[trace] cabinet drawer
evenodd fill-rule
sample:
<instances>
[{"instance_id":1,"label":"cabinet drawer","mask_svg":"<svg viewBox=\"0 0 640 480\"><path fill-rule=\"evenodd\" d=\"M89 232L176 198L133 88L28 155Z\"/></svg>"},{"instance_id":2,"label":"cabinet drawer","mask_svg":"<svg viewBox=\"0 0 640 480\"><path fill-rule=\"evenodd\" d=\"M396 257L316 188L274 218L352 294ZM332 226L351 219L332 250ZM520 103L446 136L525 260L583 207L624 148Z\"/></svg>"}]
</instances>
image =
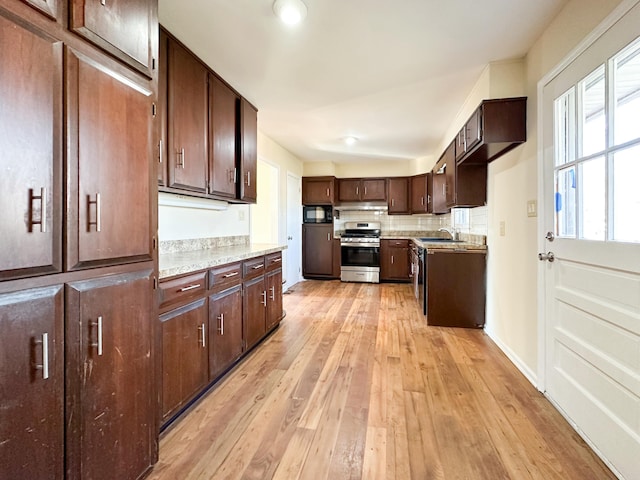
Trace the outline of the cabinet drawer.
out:
<instances>
[{"instance_id":1,"label":"cabinet drawer","mask_svg":"<svg viewBox=\"0 0 640 480\"><path fill-rule=\"evenodd\" d=\"M241 283L242 279L242 267L241 263L236 263L232 264L229 264L214 268L209 271L209 288L215 292L219 292L226 289Z\"/></svg>"},{"instance_id":2,"label":"cabinet drawer","mask_svg":"<svg viewBox=\"0 0 640 480\"><path fill-rule=\"evenodd\" d=\"M254 258L243 262L243 279L249 279L257 277L264 274L265 270L265 257L260 257Z\"/></svg>"},{"instance_id":3,"label":"cabinet drawer","mask_svg":"<svg viewBox=\"0 0 640 480\"><path fill-rule=\"evenodd\" d=\"M206 276L207 272L201 272L160 282L160 307L161 309L169 305L174 305L191 298L202 295L206 292Z\"/></svg>"},{"instance_id":4,"label":"cabinet drawer","mask_svg":"<svg viewBox=\"0 0 640 480\"><path fill-rule=\"evenodd\" d=\"M409 240L403 239L399 240L395 239L388 239L386 240L387 246L395 248L408 248L409 246Z\"/></svg>"},{"instance_id":5,"label":"cabinet drawer","mask_svg":"<svg viewBox=\"0 0 640 480\"><path fill-rule=\"evenodd\" d=\"M265 256L266 271L272 271L282 267L282 252L278 252Z\"/></svg>"}]
</instances>

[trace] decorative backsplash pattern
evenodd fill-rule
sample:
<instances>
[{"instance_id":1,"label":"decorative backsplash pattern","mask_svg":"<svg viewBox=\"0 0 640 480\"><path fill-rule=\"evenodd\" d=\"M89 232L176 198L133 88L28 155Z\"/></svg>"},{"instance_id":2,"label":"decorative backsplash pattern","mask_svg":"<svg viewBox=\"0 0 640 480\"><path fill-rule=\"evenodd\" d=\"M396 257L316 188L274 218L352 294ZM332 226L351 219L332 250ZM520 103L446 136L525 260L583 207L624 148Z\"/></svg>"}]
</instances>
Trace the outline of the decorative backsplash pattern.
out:
<instances>
[{"instance_id":1,"label":"decorative backsplash pattern","mask_svg":"<svg viewBox=\"0 0 640 480\"><path fill-rule=\"evenodd\" d=\"M244 245L250 245L250 238L247 234L242 236L215 237L213 238L201 238L181 240L176 240L160 241L159 246L159 254L176 253L203 250L216 249L214 248Z\"/></svg>"}]
</instances>

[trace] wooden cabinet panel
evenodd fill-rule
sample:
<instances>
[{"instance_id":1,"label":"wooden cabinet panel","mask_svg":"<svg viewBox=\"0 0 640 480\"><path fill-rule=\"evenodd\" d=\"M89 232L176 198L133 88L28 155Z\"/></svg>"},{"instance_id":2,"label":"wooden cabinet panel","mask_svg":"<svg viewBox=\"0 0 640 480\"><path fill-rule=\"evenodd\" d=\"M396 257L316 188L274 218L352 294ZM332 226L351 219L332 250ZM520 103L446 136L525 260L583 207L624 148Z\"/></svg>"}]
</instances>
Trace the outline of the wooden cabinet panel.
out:
<instances>
[{"instance_id":1,"label":"wooden cabinet panel","mask_svg":"<svg viewBox=\"0 0 640 480\"><path fill-rule=\"evenodd\" d=\"M208 313L206 299L201 299L161 315L163 353L162 358L162 415L164 419L168 418L204 387L208 378L208 366L207 335Z\"/></svg>"},{"instance_id":2,"label":"wooden cabinet panel","mask_svg":"<svg viewBox=\"0 0 640 480\"><path fill-rule=\"evenodd\" d=\"M303 258L303 276L318 277L333 277L333 224L305 224L303 227L303 242L302 246Z\"/></svg>"},{"instance_id":3,"label":"wooden cabinet panel","mask_svg":"<svg viewBox=\"0 0 640 480\"><path fill-rule=\"evenodd\" d=\"M68 196L67 264L69 269L151 259L150 223L152 216L150 178L152 165L151 108L151 92L142 85L134 86L96 62L69 49L67 57L67 110L68 165L70 191Z\"/></svg>"},{"instance_id":4,"label":"wooden cabinet panel","mask_svg":"<svg viewBox=\"0 0 640 480\"><path fill-rule=\"evenodd\" d=\"M64 475L64 420L63 399L64 391L63 368L63 286L55 286L0 295L0 419L0 467L2 479L62 479Z\"/></svg>"},{"instance_id":5,"label":"wooden cabinet panel","mask_svg":"<svg viewBox=\"0 0 640 480\"><path fill-rule=\"evenodd\" d=\"M168 132L167 159L169 166L169 186L180 189L206 193L207 189L208 155L207 144L208 91L207 86L208 73L205 67L183 47L173 40L168 41L168 100Z\"/></svg>"},{"instance_id":6,"label":"wooden cabinet panel","mask_svg":"<svg viewBox=\"0 0 640 480\"><path fill-rule=\"evenodd\" d=\"M152 71L152 60L153 36L157 34L157 0L109 0L105 1L89 0L70 0L70 28L83 37L125 62L129 65L150 76Z\"/></svg>"},{"instance_id":7,"label":"wooden cabinet panel","mask_svg":"<svg viewBox=\"0 0 640 480\"><path fill-rule=\"evenodd\" d=\"M35 31L11 21L0 14L0 96L2 105L0 109L0 150L2 154L2 174L0 180L2 203L0 210L0 224L2 228L0 255L0 279L16 278L62 270L62 94L62 45L40 35Z\"/></svg>"},{"instance_id":8,"label":"wooden cabinet panel","mask_svg":"<svg viewBox=\"0 0 640 480\"><path fill-rule=\"evenodd\" d=\"M240 170L242 177L242 181L240 187L239 199L245 202L255 203L257 199L257 112L253 106L243 98L240 100L240 120L241 124L240 135L240 148L241 152L240 159Z\"/></svg>"},{"instance_id":9,"label":"wooden cabinet panel","mask_svg":"<svg viewBox=\"0 0 640 480\"><path fill-rule=\"evenodd\" d=\"M158 185L164 187L168 186L168 170L169 168L168 155L168 57L169 39L164 30L160 29L159 38L159 45L158 86L157 123L155 144L158 149L158 153L156 165Z\"/></svg>"},{"instance_id":10,"label":"wooden cabinet panel","mask_svg":"<svg viewBox=\"0 0 640 480\"><path fill-rule=\"evenodd\" d=\"M436 164L432 172L432 213L439 214L449 213L450 209L447 203L447 198L448 180L447 173L450 169L455 172L456 165L455 154L455 142L451 142ZM449 188L455 188L453 186Z\"/></svg>"},{"instance_id":11,"label":"wooden cabinet panel","mask_svg":"<svg viewBox=\"0 0 640 480\"><path fill-rule=\"evenodd\" d=\"M209 74L209 121L210 145L209 178L211 179L209 193L218 196L235 199L236 195L237 170L236 165L236 140L238 97L234 92L215 75Z\"/></svg>"},{"instance_id":12,"label":"wooden cabinet panel","mask_svg":"<svg viewBox=\"0 0 640 480\"><path fill-rule=\"evenodd\" d=\"M431 213L431 173L423 174L412 177L411 188L411 210L413 214Z\"/></svg>"},{"instance_id":13,"label":"wooden cabinet panel","mask_svg":"<svg viewBox=\"0 0 640 480\"><path fill-rule=\"evenodd\" d=\"M242 292L242 286L238 285L215 295L209 296L209 379L214 380L241 356L243 352Z\"/></svg>"},{"instance_id":14,"label":"wooden cabinet panel","mask_svg":"<svg viewBox=\"0 0 640 480\"><path fill-rule=\"evenodd\" d=\"M166 310L167 306L183 304L195 297L202 296L207 289L206 280L207 276L206 272L200 272L176 278L164 279L160 282L159 287L160 308Z\"/></svg>"},{"instance_id":15,"label":"wooden cabinet panel","mask_svg":"<svg viewBox=\"0 0 640 480\"><path fill-rule=\"evenodd\" d=\"M339 188L338 189L339 201L386 201L386 179L338 179Z\"/></svg>"},{"instance_id":16,"label":"wooden cabinet panel","mask_svg":"<svg viewBox=\"0 0 640 480\"><path fill-rule=\"evenodd\" d=\"M57 20L61 11L62 0L22 0L25 2L54 20Z\"/></svg>"},{"instance_id":17,"label":"wooden cabinet panel","mask_svg":"<svg viewBox=\"0 0 640 480\"><path fill-rule=\"evenodd\" d=\"M387 186L388 194L388 215L403 214L411 214L410 197L410 179L406 177L398 177L396 178L389 178Z\"/></svg>"},{"instance_id":18,"label":"wooden cabinet panel","mask_svg":"<svg viewBox=\"0 0 640 480\"><path fill-rule=\"evenodd\" d=\"M279 323L282 318L283 312L282 283L282 269L278 269L271 272L266 275L267 302L266 325L266 330L269 330Z\"/></svg>"},{"instance_id":19,"label":"wooden cabinet panel","mask_svg":"<svg viewBox=\"0 0 640 480\"><path fill-rule=\"evenodd\" d=\"M247 350L254 346L264 335L266 331L266 317L267 295L264 274L258 277L244 282L243 287L244 291L243 300L244 337Z\"/></svg>"},{"instance_id":20,"label":"wooden cabinet panel","mask_svg":"<svg viewBox=\"0 0 640 480\"><path fill-rule=\"evenodd\" d=\"M69 284L66 289L66 372L67 476L73 478L109 479L118 478L137 478L145 472L152 463L152 453L155 447L156 398L153 342L154 334L152 271L146 270L127 274L115 275Z\"/></svg>"},{"instance_id":21,"label":"wooden cabinet panel","mask_svg":"<svg viewBox=\"0 0 640 480\"><path fill-rule=\"evenodd\" d=\"M335 196L335 185L336 181L335 177L303 177L302 182L302 201L303 205L333 205Z\"/></svg>"},{"instance_id":22,"label":"wooden cabinet panel","mask_svg":"<svg viewBox=\"0 0 640 480\"><path fill-rule=\"evenodd\" d=\"M390 281L409 281L410 270L409 261L409 240L404 240L382 239L380 252L381 256L381 264L380 279Z\"/></svg>"},{"instance_id":23,"label":"wooden cabinet panel","mask_svg":"<svg viewBox=\"0 0 640 480\"><path fill-rule=\"evenodd\" d=\"M233 286L241 284L242 280L243 271L241 263L233 263L214 268L209 271L209 288L216 292L220 292Z\"/></svg>"}]
</instances>

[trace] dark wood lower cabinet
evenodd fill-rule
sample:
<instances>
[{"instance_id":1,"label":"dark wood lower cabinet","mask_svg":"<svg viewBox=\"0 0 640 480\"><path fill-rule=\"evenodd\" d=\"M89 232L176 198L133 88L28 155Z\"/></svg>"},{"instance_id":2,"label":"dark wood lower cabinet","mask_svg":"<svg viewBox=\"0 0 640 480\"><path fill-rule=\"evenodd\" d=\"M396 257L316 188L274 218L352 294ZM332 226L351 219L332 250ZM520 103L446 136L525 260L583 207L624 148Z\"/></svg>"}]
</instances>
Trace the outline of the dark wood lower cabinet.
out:
<instances>
[{"instance_id":1,"label":"dark wood lower cabinet","mask_svg":"<svg viewBox=\"0 0 640 480\"><path fill-rule=\"evenodd\" d=\"M383 281L393 281L408 282L410 279L409 248L409 240L403 240L383 239L381 242L381 264L380 279Z\"/></svg>"},{"instance_id":2,"label":"dark wood lower cabinet","mask_svg":"<svg viewBox=\"0 0 640 480\"><path fill-rule=\"evenodd\" d=\"M246 349L253 347L264 335L266 331L266 318L267 294L264 275L258 277L244 282L243 287L244 291L243 300L243 308L244 326Z\"/></svg>"},{"instance_id":3,"label":"dark wood lower cabinet","mask_svg":"<svg viewBox=\"0 0 640 480\"><path fill-rule=\"evenodd\" d=\"M66 429L67 476L71 478L94 479L136 479L149 469L153 462L156 437L156 415L153 336L154 331L152 317L154 313L152 270L147 270L71 283L66 286Z\"/></svg>"},{"instance_id":4,"label":"dark wood lower cabinet","mask_svg":"<svg viewBox=\"0 0 640 480\"><path fill-rule=\"evenodd\" d=\"M274 327L282 319L283 313L282 280L282 269L278 269L272 272L266 274L267 303L266 322L266 329L267 331Z\"/></svg>"},{"instance_id":5,"label":"dark wood lower cabinet","mask_svg":"<svg viewBox=\"0 0 640 480\"><path fill-rule=\"evenodd\" d=\"M164 420L177 411L206 385L208 378L207 332L208 318L206 299L200 299L161 315L160 320L162 328L163 349L162 362L163 377L162 390L162 414Z\"/></svg>"},{"instance_id":6,"label":"dark wood lower cabinet","mask_svg":"<svg viewBox=\"0 0 640 480\"><path fill-rule=\"evenodd\" d=\"M242 292L242 286L238 285L229 289L209 297L209 380L214 380L241 356L243 352Z\"/></svg>"},{"instance_id":7,"label":"dark wood lower cabinet","mask_svg":"<svg viewBox=\"0 0 640 480\"><path fill-rule=\"evenodd\" d=\"M64 309L63 286L46 287L0 295L0 477L4 479L62 479L64 475L64 414L63 339Z\"/></svg>"},{"instance_id":8,"label":"dark wood lower cabinet","mask_svg":"<svg viewBox=\"0 0 640 480\"><path fill-rule=\"evenodd\" d=\"M334 278L334 253L333 230L333 224L304 224L302 228L303 236L302 252L303 256L303 276L313 278Z\"/></svg>"}]
</instances>

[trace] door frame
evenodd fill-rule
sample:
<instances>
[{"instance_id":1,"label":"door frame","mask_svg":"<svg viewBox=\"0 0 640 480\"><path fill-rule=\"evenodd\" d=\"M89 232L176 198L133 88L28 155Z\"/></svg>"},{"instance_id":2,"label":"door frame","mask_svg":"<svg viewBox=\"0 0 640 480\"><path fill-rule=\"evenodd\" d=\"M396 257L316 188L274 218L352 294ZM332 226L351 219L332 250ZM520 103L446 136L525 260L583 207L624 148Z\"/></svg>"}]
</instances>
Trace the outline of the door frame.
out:
<instances>
[{"instance_id":1,"label":"door frame","mask_svg":"<svg viewBox=\"0 0 640 480\"><path fill-rule=\"evenodd\" d=\"M537 165L538 187L537 195L538 199L537 238L538 253L546 251L547 246L545 237L545 212L548 207L544 181L544 87L556 77L589 48L608 30L612 27L640 2L640 0L622 0L619 5L552 69L537 82ZM546 307L545 286L545 262L539 262L537 274L538 342L537 389L544 394L546 390L546 376L547 326L548 320L545 314Z\"/></svg>"},{"instance_id":2,"label":"door frame","mask_svg":"<svg viewBox=\"0 0 640 480\"><path fill-rule=\"evenodd\" d=\"M298 197L300 201L296 206L297 210L296 221L291 223L299 225L297 231L299 238L298 243L300 247L299 251L295 252L291 252L287 247L286 257L287 271L282 273L287 275L286 276L287 283L284 285L285 291L302 280L301 270L302 272L302 196L301 192L302 184L302 177L287 169L286 175L287 181L286 186L287 190L286 199L286 210L285 237L289 237L288 225L289 227L289 212L290 208L289 201L289 179L293 179L297 184L299 191ZM296 270L298 273L294 279L289 279L288 277L290 262L295 262ZM284 243L288 244L288 240Z\"/></svg>"}]
</instances>

